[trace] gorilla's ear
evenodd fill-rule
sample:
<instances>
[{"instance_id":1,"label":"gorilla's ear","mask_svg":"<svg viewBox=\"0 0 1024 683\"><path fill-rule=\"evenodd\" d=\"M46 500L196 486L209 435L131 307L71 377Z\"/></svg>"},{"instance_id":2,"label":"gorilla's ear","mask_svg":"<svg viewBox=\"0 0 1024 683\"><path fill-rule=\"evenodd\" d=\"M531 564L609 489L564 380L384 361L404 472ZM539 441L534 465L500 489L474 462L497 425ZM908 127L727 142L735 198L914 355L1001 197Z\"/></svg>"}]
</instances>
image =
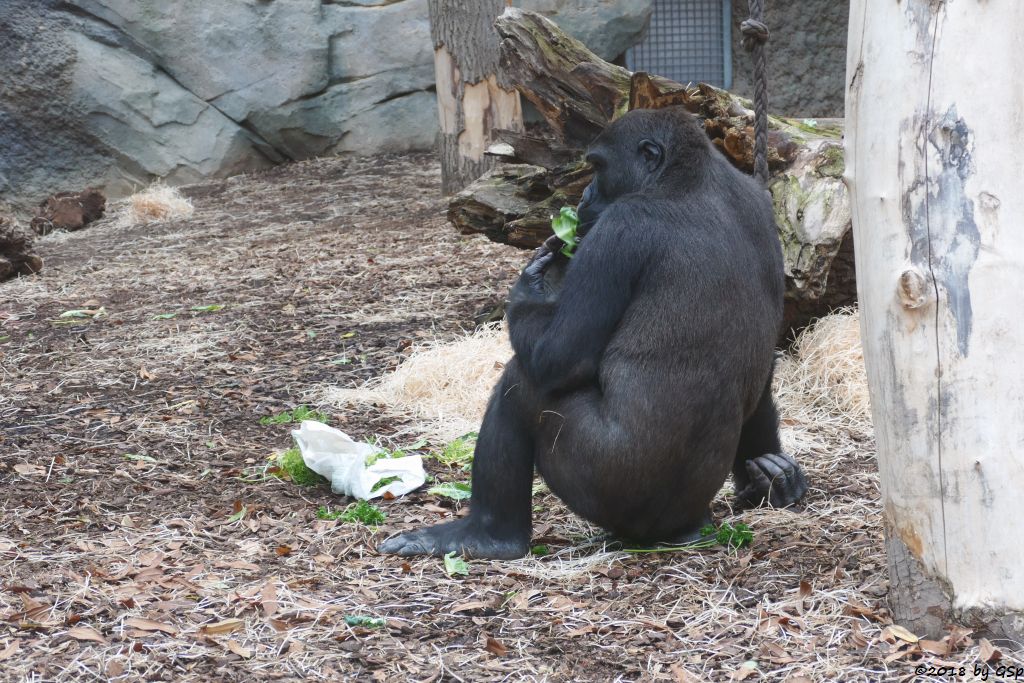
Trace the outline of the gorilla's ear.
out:
<instances>
[{"instance_id":1,"label":"gorilla's ear","mask_svg":"<svg viewBox=\"0 0 1024 683\"><path fill-rule=\"evenodd\" d=\"M643 157L646 169L651 174L660 167L663 159L663 149L661 145L650 139L643 139L639 144L639 154Z\"/></svg>"}]
</instances>

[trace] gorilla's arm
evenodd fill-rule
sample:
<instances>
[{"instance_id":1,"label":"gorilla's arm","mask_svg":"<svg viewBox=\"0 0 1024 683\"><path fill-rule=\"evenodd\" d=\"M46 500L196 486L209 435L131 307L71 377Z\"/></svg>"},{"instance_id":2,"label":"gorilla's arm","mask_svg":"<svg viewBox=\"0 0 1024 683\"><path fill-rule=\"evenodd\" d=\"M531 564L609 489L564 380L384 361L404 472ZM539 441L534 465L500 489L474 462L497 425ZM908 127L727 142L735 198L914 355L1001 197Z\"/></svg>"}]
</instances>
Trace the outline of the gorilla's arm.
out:
<instances>
[{"instance_id":1,"label":"gorilla's arm","mask_svg":"<svg viewBox=\"0 0 1024 683\"><path fill-rule=\"evenodd\" d=\"M569 390L592 381L596 376L603 353L632 299L640 273L651 253L650 235L626 235L627 222L622 215L624 207L616 206L609 209L578 248L558 293L547 292L539 275L547 264L542 259L562 258L541 252L527 268L512 290L508 314L511 342L521 367L539 390L545 392Z\"/></svg>"}]
</instances>

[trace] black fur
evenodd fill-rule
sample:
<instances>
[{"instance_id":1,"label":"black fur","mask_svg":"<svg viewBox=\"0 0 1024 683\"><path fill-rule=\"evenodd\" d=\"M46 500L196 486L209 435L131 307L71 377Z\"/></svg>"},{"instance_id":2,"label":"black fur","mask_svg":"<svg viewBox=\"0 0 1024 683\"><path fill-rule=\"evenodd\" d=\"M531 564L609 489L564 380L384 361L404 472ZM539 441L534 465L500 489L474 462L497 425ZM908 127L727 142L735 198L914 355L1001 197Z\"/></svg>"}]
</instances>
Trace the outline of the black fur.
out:
<instances>
[{"instance_id":1,"label":"black fur","mask_svg":"<svg viewBox=\"0 0 1024 683\"><path fill-rule=\"evenodd\" d=\"M550 245L540 248L512 290L507 316L514 355L491 399L480 432L473 464L471 514L465 519L400 535L381 544L382 552L438 555L457 550L474 557L518 558L528 551L531 527L531 483L535 465L553 492L578 514L633 542L682 542L696 538L709 519L709 504L732 469L741 501L789 506L803 496L807 486L795 460L779 452L778 419L770 391L774 346L781 322L784 285L782 255L767 192L716 152L692 116L679 108L633 111L606 128L587 153L596 175L579 208L583 237L571 261Z\"/></svg>"}]
</instances>

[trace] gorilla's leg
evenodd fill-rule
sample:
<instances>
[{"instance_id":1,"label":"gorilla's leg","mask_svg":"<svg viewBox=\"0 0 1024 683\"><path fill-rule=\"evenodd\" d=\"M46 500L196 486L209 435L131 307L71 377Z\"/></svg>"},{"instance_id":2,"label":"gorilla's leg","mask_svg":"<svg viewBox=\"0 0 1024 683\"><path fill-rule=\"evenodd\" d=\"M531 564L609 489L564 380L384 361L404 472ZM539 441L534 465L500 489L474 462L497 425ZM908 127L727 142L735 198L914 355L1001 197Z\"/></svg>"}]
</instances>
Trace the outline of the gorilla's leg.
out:
<instances>
[{"instance_id":1,"label":"gorilla's leg","mask_svg":"<svg viewBox=\"0 0 1024 683\"><path fill-rule=\"evenodd\" d=\"M534 399L514 358L508 365L489 402L477 440L472 470L472 494L469 517L402 534L380 543L380 552L402 555L427 554L441 556L452 551L478 558L512 559L524 556L528 552L531 533L531 497L534 463L534 426L525 409Z\"/></svg>"},{"instance_id":2,"label":"gorilla's leg","mask_svg":"<svg viewBox=\"0 0 1024 683\"><path fill-rule=\"evenodd\" d=\"M807 490L806 480L799 465L790 455L783 453L779 436L779 418L771 392L772 380L770 376L755 411L743 425L733 469L734 488L738 499L745 505L756 506L767 500L774 507L786 507L801 501Z\"/></svg>"}]
</instances>

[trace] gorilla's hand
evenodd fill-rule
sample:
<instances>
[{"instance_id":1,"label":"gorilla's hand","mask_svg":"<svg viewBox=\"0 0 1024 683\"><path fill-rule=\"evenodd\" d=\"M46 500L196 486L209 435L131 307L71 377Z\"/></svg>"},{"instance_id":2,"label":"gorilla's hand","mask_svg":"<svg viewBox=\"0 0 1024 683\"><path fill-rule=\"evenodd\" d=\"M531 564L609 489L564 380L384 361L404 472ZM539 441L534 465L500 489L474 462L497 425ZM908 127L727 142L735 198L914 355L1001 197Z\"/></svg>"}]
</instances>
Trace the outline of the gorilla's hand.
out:
<instances>
[{"instance_id":1,"label":"gorilla's hand","mask_svg":"<svg viewBox=\"0 0 1024 683\"><path fill-rule=\"evenodd\" d=\"M558 250L553 250L549 247L550 237L546 242L534 252L533 256L523 272L523 277L531 290L536 293L540 294L544 294L544 277L546 269L550 265L554 258Z\"/></svg>"},{"instance_id":2,"label":"gorilla's hand","mask_svg":"<svg viewBox=\"0 0 1024 683\"><path fill-rule=\"evenodd\" d=\"M799 465L793 457L784 453L778 454L766 454L750 460L745 463L750 482L743 490L736 493L737 497L744 505L755 506L767 501L772 507L783 508L796 504L803 498L808 489L806 479Z\"/></svg>"}]
</instances>

